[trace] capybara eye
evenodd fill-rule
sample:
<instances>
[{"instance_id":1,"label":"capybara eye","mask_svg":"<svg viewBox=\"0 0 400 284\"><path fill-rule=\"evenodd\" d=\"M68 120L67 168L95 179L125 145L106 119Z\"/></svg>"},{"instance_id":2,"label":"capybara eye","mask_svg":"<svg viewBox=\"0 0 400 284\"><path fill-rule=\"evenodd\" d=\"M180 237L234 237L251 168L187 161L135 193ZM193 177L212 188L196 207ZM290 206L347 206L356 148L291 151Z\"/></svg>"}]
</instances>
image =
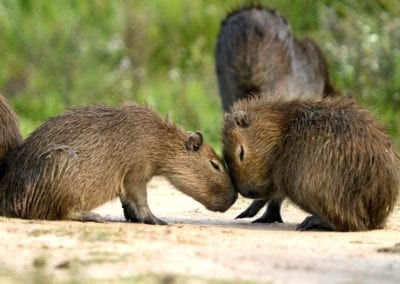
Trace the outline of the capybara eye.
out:
<instances>
[{"instance_id":1,"label":"capybara eye","mask_svg":"<svg viewBox=\"0 0 400 284\"><path fill-rule=\"evenodd\" d=\"M240 151L239 155L240 161L243 161L244 155L244 150L242 146L240 146Z\"/></svg>"},{"instance_id":2,"label":"capybara eye","mask_svg":"<svg viewBox=\"0 0 400 284\"><path fill-rule=\"evenodd\" d=\"M212 165L215 170L220 171L220 167L214 162L210 160L211 165Z\"/></svg>"}]
</instances>

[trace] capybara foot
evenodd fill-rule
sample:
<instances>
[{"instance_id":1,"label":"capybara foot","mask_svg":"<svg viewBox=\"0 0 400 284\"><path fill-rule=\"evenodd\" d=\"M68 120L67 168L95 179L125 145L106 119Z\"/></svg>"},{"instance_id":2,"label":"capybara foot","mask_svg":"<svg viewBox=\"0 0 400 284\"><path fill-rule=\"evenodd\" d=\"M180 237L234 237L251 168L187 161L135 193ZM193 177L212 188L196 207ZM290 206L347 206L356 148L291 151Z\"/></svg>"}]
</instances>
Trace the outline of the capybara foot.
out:
<instances>
[{"instance_id":1,"label":"capybara foot","mask_svg":"<svg viewBox=\"0 0 400 284\"><path fill-rule=\"evenodd\" d=\"M79 212L72 214L70 219L75 221L86 222L93 222L102 223L106 222L106 219L100 215L96 213L92 212Z\"/></svg>"},{"instance_id":2,"label":"capybara foot","mask_svg":"<svg viewBox=\"0 0 400 284\"><path fill-rule=\"evenodd\" d=\"M167 225L167 222L164 221L154 216L149 216L145 218L142 223L154 225Z\"/></svg>"},{"instance_id":3,"label":"capybara foot","mask_svg":"<svg viewBox=\"0 0 400 284\"><path fill-rule=\"evenodd\" d=\"M273 223L277 222L279 223L283 223L282 217L281 216L280 211L282 200L279 200L271 199L268 203L267 209L265 213L259 218L252 222L255 223Z\"/></svg>"},{"instance_id":4,"label":"capybara foot","mask_svg":"<svg viewBox=\"0 0 400 284\"><path fill-rule=\"evenodd\" d=\"M135 223L142 223L154 225L166 225L168 224L164 221L156 217L150 212L144 213L146 212L140 212L136 213L136 209L131 205L128 203L123 203L122 206L125 218L129 221Z\"/></svg>"},{"instance_id":5,"label":"capybara foot","mask_svg":"<svg viewBox=\"0 0 400 284\"><path fill-rule=\"evenodd\" d=\"M235 219L244 218L249 218L255 216L259 211L267 202L267 199L262 199L258 200L254 200L247 208L247 209L237 216Z\"/></svg>"},{"instance_id":6,"label":"capybara foot","mask_svg":"<svg viewBox=\"0 0 400 284\"><path fill-rule=\"evenodd\" d=\"M122 205L124 216L125 217L127 221L134 222L139 222L135 212L135 209L127 203L123 203Z\"/></svg>"},{"instance_id":7,"label":"capybara foot","mask_svg":"<svg viewBox=\"0 0 400 284\"><path fill-rule=\"evenodd\" d=\"M128 219L128 220L135 223L141 223L153 225L166 225L168 224L164 221L158 218L151 214L145 214L147 215L143 215L136 218L136 220L130 219L132 218Z\"/></svg>"},{"instance_id":8,"label":"capybara foot","mask_svg":"<svg viewBox=\"0 0 400 284\"><path fill-rule=\"evenodd\" d=\"M280 211L275 211L269 210L269 206L268 208L264 214L259 218L253 221L253 223L275 223L275 222L279 223L283 223L282 217L281 216Z\"/></svg>"},{"instance_id":9,"label":"capybara foot","mask_svg":"<svg viewBox=\"0 0 400 284\"><path fill-rule=\"evenodd\" d=\"M296 229L296 230L301 231L315 230L332 231L334 230L331 225L328 224L316 216L309 216L305 218L302 223L300 223Z\"/></svg>"}]
</instances>

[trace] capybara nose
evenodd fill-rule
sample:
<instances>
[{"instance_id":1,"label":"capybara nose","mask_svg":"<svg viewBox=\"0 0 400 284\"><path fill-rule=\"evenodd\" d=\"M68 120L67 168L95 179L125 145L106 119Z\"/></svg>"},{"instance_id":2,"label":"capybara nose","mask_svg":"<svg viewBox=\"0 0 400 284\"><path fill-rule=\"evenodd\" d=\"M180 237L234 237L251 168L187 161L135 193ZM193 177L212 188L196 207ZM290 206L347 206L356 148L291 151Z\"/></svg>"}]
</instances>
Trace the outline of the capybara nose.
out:
<instances>
[{"instance_id":1,"label":"capybara nose","mask_svg":"<svg viewBox=\"0 0 400 284\"><path fill-rule=\"evenodd\" d=\"M224 202L219 204L216 208L210 210L221 212L224 212L228 210L235 202L236 201L238 196L237 192L234 192L231 196L228 202Z\"/></svg>"}]
</instances>

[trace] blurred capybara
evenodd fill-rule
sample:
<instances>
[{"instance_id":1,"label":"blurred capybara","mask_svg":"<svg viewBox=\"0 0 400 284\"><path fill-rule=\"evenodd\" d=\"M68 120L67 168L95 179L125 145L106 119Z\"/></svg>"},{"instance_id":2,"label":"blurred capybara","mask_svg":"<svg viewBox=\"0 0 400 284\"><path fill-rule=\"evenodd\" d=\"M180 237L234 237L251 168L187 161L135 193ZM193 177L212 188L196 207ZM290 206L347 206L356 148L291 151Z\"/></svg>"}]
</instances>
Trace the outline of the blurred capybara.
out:
<instances>
[{"instance_id":1,"label":"blurred capybara","mask_svg":"<svg viewBox=\"0 0 400 284\"><path fill-rule=\"evenodd\" d=\"M90 211L94 208L116 197L120 198L125 216L129 221L151 224L166 224L154 216L148 207L146 189L146 185L153 176L158 175L164 176L178 189L197 200L207 208L214 211L225 211L233 204L237 196L233 188L225 166L209 145L204 143L201 132L189 133L170 122L162 119L147 107L131 105L122 107L90 106L71 110L57 117L51 118L35 131L26 140L7 155L0 184L2 195L0 215L19 218L56 220L67 219L86 221L103 221L102 217Z\"/></svg>"},{"instance_id":2,"label":"blurred capybara","mask_svg":"<svg viewBox=\"0 0 400 284\"><path fill-rule=\"evenodd\" d=\"M336 95L338 91L330 84L327 64L323 55L316 43L310 39L299 39L293 36L289 24L277 11L267 9L257 6L251 6L231 12L222 22L216 45L216 70L221 98L224 110L228 112L230 107L235 101L254 95L264 94L269 90L271 95L275 93L284 93L289 96L307 95L320 97Z\"/></svg>"},{"instance_id":3,"label":"blurred capybara","mask_svg":"<svg viewBox=\"0 0 400 284\"><path fill-rule=\"evenodd\" d=\"M317 44L312 39L300 39L293 36L290 25L277 11L264 8L260 6L250 6L232 12L222 22L216 46L216 71L218 79L219 90L224 110L228 111L234 102L240 99L267 94L272 95L280 93L289 96L296 96L300 95L307 96L325 97L336 96L339 92L330 83L327 64L325 59ZM254 222L282 222L280 211L282 199L268 201L268 207L263 216L259 218ZM256 200L236 218L253 217L266 204L268 200Z\"/></svg>"},{"instance_id":4,"label":"blurred capybara","mask_svg":"<svg viewBox=\"0 0 400 284\"><path fill-rule=\"evenodd\" d=\"M223 131L224 155L235 187L244 197L268 199L273 197L288 198L312 216L308 217L298 226L298 230L323 229L342 231L359 231L382 228L390 212L394 208L400 184L400 174L399 157L389 137L366 110L359 107L350 100L341 98L284 98L273 97L238 101L225 117Z\"/></svg>"}]
</instances>

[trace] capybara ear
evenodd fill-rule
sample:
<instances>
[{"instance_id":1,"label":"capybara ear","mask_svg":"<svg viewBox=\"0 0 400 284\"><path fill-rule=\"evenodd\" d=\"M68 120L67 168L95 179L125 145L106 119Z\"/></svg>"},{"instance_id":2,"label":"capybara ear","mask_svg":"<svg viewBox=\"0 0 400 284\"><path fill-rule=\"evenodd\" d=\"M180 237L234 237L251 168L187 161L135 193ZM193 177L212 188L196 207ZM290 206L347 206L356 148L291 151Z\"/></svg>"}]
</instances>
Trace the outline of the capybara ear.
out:
<instances>
[{"instance_id":1,"label":"capybara ear","mask_svg":"<svg viewBox=\"0 0 400 284\"><path fill-rule=\"evenodd\" d=\"M185 146L187 150L194 151L194 152L198 151L203 144L203 136L201 132L197 131L193 133L188 134L190 135L189 136L185 142Z\"/></svg>"},{"instance_id":2,"label":"capybara ear","mask_svg":"<svg viewBox=\"0 0 400 284\"><path fill-rule=\"evenodd\" d=\"M244 128L246 128L250 126L250 121L248 113L244 111L238 111L234 113L233 114L233 120L235 127Z\"/></svg>"}]
</instances>

